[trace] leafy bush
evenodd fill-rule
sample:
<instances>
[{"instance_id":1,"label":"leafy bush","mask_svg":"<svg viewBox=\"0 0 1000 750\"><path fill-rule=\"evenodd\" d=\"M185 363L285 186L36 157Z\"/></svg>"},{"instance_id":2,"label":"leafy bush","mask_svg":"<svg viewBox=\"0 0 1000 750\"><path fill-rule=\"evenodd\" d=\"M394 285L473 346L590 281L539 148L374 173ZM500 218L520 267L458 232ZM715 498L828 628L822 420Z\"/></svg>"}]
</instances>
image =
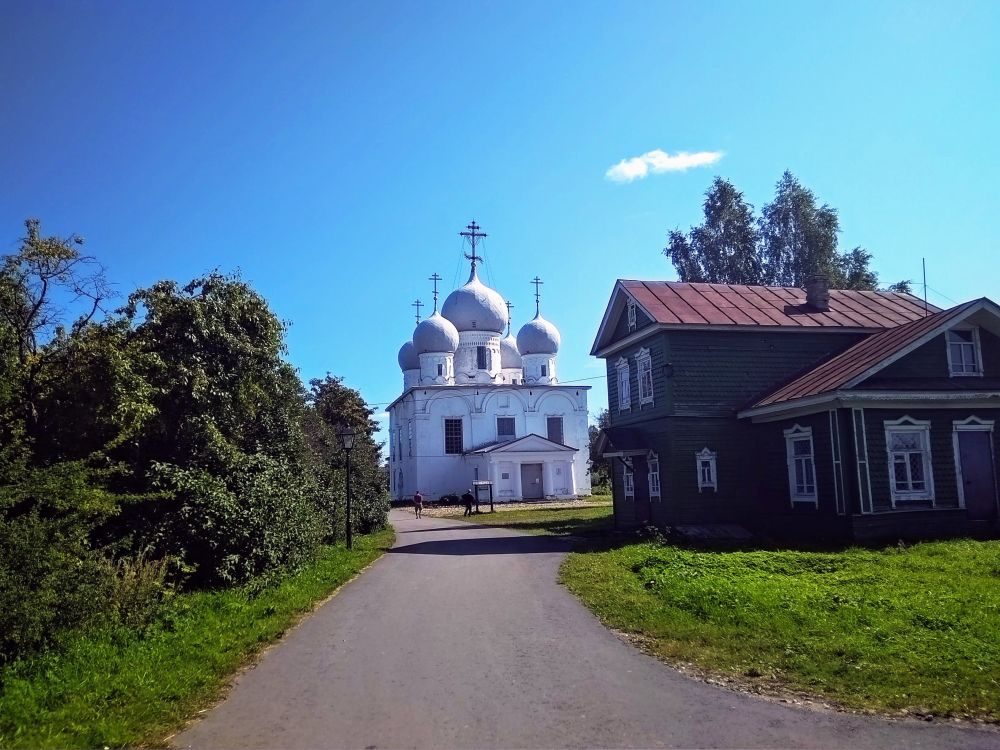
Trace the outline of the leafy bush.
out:
<instances>
[{"instance_id":1,"label":"leafy bush","mask_svg":"<svg viewBox=\"0 0 1000 750\"><path fill-rule=\"evenodd\" d=\"M216 475L202 469L188 469L160 463L153 468L159 485L174 494L175 509L167 515L158 533L160 544L157 554L179 558L195 583L210 585L242 583L271 569L294 568L306 560L322 541L325 529L316 491L300 478L285 461L258 455L237 457L224 474Z\"/></svg>"}]
</instances>

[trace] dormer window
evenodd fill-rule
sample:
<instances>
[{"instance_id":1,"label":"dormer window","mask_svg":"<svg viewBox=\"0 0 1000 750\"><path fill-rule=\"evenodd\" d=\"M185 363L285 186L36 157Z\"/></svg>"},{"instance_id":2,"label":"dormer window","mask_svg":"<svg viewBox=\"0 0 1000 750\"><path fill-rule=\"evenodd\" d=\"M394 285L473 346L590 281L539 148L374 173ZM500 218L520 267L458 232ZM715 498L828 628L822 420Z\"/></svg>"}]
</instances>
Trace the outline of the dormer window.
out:
<instances>
[{"instance_id":1,"label":"dormer window","mask_svg":"<svg viewBox=\"0 0 1000 750\"><path fill-rule=\"evenodd\" d=\"M946 331L947 349L950 375L954 377L971 376L982 376L981 354L978 329L974 328L960 329Z\"/></svg>"},{"instance_id":2,"label":"dormer window","mask_svg":"<svg viewBox=\"0 0 1000 750\"><path fill-rule=\"evenodd\" d=\"M636 305L633 299L629 299L627 303L627 318L629 331L635 330L637 325L636 318Z\"/></svg>"}]
</instances>

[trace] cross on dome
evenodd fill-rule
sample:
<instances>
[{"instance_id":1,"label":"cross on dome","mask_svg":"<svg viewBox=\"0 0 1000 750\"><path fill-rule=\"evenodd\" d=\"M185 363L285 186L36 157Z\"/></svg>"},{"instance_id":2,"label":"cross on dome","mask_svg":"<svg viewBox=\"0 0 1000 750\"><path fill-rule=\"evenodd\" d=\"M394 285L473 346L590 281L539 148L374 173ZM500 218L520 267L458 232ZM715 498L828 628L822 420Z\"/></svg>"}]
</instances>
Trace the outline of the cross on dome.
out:
<instances>
[{"instance_id":1,"label":"cross on dome","mask_svg":"<svg viewBox=\"0 0 1000 750\"><path fill-rule=\"evenodd\" d=\"M435 272L427 279L433 281L433 290L434 312L437 312L438 290L437 286L439 281L443 279Z\"/></svg>"},{"instance_id":2,"label":"cross on dome","mask_svg":"<svg viewBox=\"0 0 1000 750\"><path fill-rule=\"evenodd\" d=\"M477 261L483 261L484 259L476 254L476 246L479 238L485 238L488 234L477 231L482 228L473 219L467 226L465 231L458 233L470 242L472 254L464 254L464 256L471 261L473 274L475 273Z\"/></svg>"},{"instance_id":3,"label":"cross on dome","mask_svg":"<svg viewBox=\"0 0 1000 750\"><path fill-rule=\"evenodd\" d=\"M511 330L511 322L512 320L510 312L514 305L510 301L506 301L505 304L507 308L508 315L507 328L507 335L510 336Z\"/></svg>"},{"instance_id":4,"label":"cross on dome","mask_svg":"<svg viewBox=\"0 0 1000 750\"><path fill-rule=\"evenodd\" d=\"M411 306L416 307L416 321L418 325L420 322L420 308L425 305L418 298Z\"/></svg>"},{"instance_id":5,"label":"cross on dome","mask_svg":"<svg viewBox=\"0 0 1000 750\"><path fill-rule=\"evenodd\" d=\"M536 275L530 283L535 286L536 315L537 317L540 312L539 306L540 298L539 286L545 283Z\"/></svg>"}]
</instances>

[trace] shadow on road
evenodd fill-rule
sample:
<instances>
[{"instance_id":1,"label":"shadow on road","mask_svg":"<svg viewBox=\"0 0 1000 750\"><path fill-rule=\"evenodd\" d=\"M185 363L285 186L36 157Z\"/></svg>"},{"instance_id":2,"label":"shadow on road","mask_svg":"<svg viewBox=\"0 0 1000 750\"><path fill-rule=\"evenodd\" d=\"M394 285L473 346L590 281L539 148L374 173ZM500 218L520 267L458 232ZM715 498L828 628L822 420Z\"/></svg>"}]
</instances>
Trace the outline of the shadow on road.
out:
<instances>
[{"instance_id":1,"label":"shadow on road","mask_svg":"<svg viewBox=\"0 0 1000 750\"><path fill-rule=\"evenodd\" d=\"M491 528L488 526L469 523L464 523L459 526L438 527L428 528L413 529L402 531L398 531L399 534L420 533L424 533L446 531Z\"/></svg>"},{"instance_id":2,"label":"shadow on road","mask_svg":"<svg viewBox=\"0 0 1000 750\"><path fill-rule=\"evenodd\" d=\"M429 541L395 547L388 551L392 554L461 555L488 555L545 553L567 552L571 547L571 543L567 540L555 537L537 536L517 536L513 537L495 537L456 539Z\"/></svg>"}]
</instances>

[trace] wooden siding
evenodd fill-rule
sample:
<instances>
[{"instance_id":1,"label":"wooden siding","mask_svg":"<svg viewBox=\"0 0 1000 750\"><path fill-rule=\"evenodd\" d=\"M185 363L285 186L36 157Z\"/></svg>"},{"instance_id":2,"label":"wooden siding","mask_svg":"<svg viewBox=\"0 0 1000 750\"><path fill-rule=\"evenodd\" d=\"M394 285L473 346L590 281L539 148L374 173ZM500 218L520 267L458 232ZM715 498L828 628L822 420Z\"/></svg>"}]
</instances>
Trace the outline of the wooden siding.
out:
<instances>
[{"instance_id":1,"label":"wooden siding","mask_svg":"<svg viewBox=\"0 0 1000 750\"><path fill-rule=\"evenodd\" d=\"M698 331L670 331L668 335L673 374L671 380L674 412L696 415L729 415L753 403L758 399L859 340L861 335L826 331L820 332L787 333Z\"/></svg>"},{"instance_id":2,"label":"wooden siding","mask_svg":"<svg viewBox=\"0 0 1000 750\"><path fill-rule=\"evenodd\" d=\"M628 308L626 304L621 313L614 326L611 339L608 343L609 345L629 336L642 329L652 325L653 321L640 307L636 306L636 328L630 329L628 325Z\"/></svg>"},{"instance_id":3,"label":"wooden siding","mask_svg":"<svg viewBox=\"0 0 1000 750\"><path fill-rule=\"evenodd\" d=\"M609 416L612 426L628 426L636 423L659 419L669 414L672 409L672 390L665 370L668 360L668 338L661 332L653 332L636 344L606 360L609 407ZM637 354L641 348L649 349L652 368L653 394L653 403L643 405L639 403ZM619 409L617 363L621 357L627 359L629 364L630 408L623 411Z\"/></svg>"},{"instance_id":4,"label":"wooden siding","mask_svg":"<svg viewBox=\"0 0 1000 750\"><path fill-rule=\"evenodd\" d=\"M945 334L940 335L878 372L858 385L858 389L898 389L917 388L929 390L943 389L952 390L973 390L996 389L1000 383L1000 339L988 331L980 328L979 332L983 367L983 377L950 377Z\"/></svg>"},{"instance_id":5,"label":"wooden siding","mask_svg":"<svg viewBox=\"0 0 1000 750\"><path fill-rule=\"evenodd\" d=\"M874 512L892 511L888 456L884 423L907 416L920 421L930 421L930 439L934 493L934 508L958 508L959 504L953 438L953 421L966 419L971 416L1000 423L1000 409L971 410L967 409L887 410L865 409ZM897 503L896 511L911 509L928 509L932 507L931 501L909 501L905 503ZM1000 477L1000 460L995 468L995 475Z\"/></svg>"}]
</instances>

